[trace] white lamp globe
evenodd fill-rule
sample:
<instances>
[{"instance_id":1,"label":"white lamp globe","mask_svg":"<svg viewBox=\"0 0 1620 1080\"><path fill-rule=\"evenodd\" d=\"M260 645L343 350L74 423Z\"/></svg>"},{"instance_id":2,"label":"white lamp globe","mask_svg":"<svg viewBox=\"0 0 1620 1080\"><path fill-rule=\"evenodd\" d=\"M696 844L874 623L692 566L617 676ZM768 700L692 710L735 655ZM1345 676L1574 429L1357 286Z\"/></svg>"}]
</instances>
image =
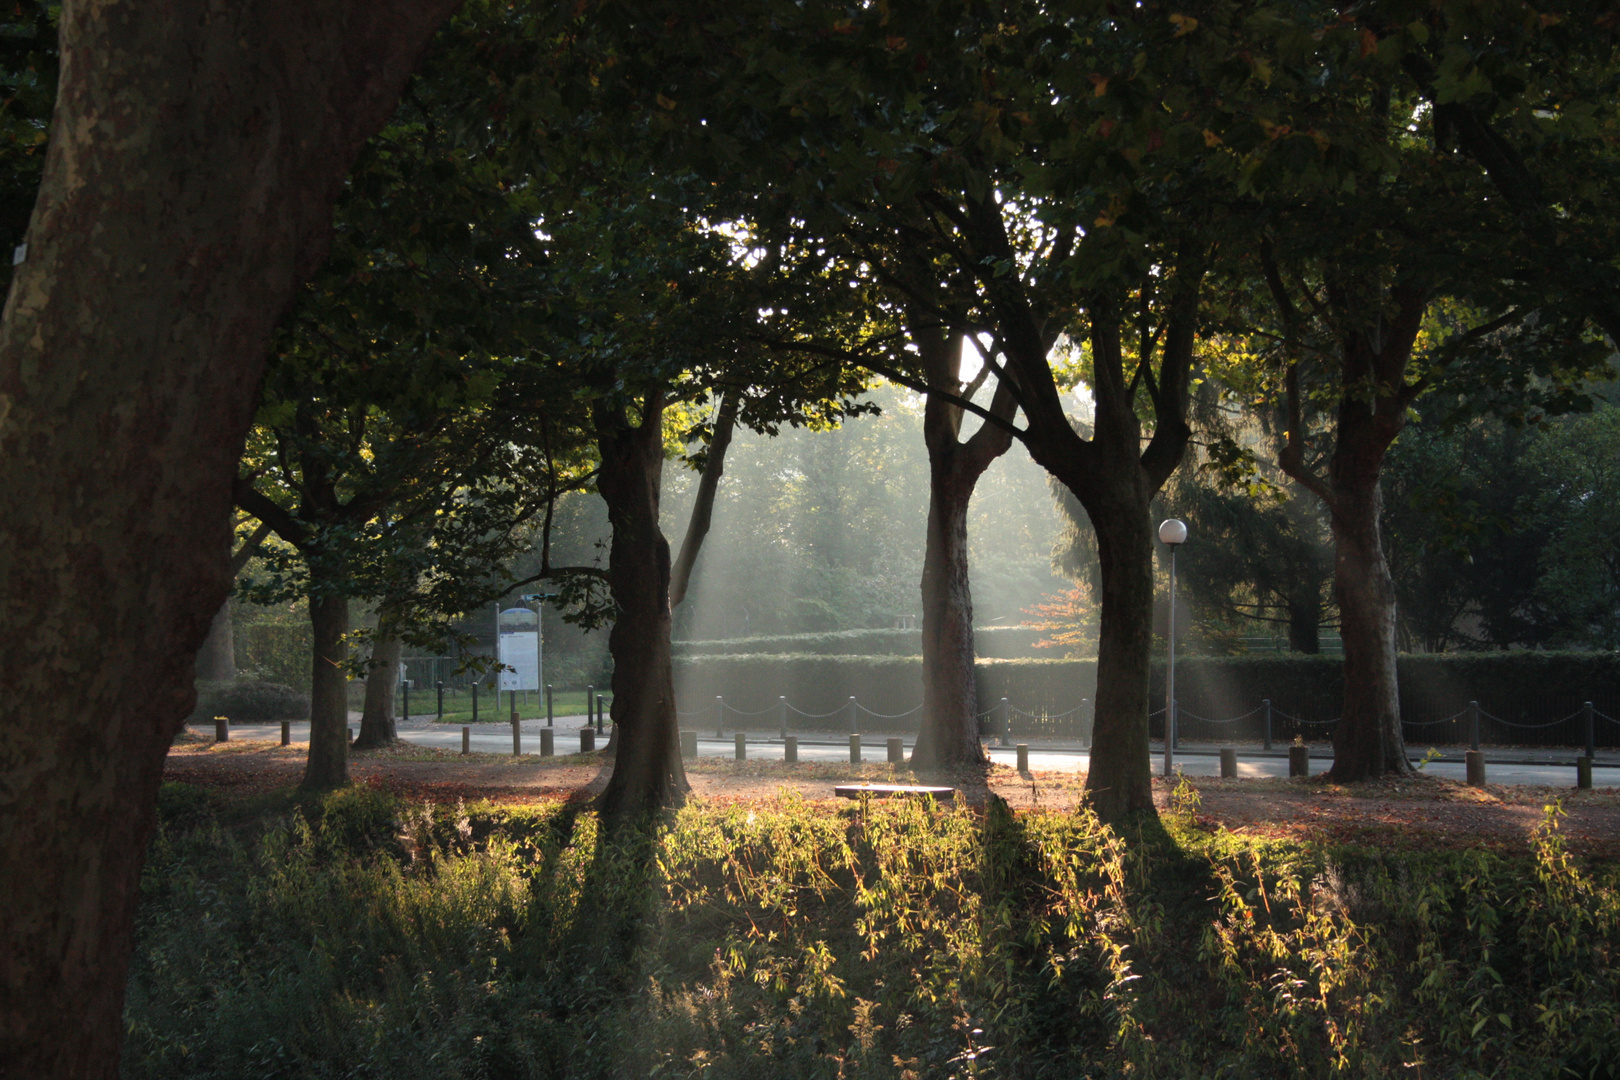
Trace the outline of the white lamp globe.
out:
<instances>
[{"instance_id":1,"label":"white lamp globe","mask_svg":"<svg viewBox=\"0 0 1620 1080\"><path fill-rule=\"evenodd\" d=\"M1188 528L1185 522L1171 517L1160 524L1158 531L1158 536L1161 542L1167 545L1178 545L1186 541L1188 534Z\"/></svg>"}]
</instances>

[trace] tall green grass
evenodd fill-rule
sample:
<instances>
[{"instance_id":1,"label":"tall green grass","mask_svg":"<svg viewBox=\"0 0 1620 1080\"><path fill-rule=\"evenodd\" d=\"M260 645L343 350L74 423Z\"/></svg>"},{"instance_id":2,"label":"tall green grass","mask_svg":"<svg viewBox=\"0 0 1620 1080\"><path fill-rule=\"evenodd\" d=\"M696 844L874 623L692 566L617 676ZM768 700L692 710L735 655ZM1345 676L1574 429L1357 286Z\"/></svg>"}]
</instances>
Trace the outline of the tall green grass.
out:
<instances>
[{"instance_id":1,"label":"tall green grass","mask_svg":"<svg viewBox=\"0 0 1620 1080\"><path fill-rule=\"evenodd\" d=\"M1126 843L1088 816L951 810L914 802L814 808L788 795L772 807L692 806L654 829L607 835L593 816L562 807L528 810L412 805L360 787L315 804L219 817L196 792L171 787L146 875L127 1015L127 1077L977 1077L1616 1076L1620 1053L1620 874L1570 856L1550 812L1529 853L1323 850L1197 830L1187 791L1165 839Z\"/></svg>"}]
</instances>

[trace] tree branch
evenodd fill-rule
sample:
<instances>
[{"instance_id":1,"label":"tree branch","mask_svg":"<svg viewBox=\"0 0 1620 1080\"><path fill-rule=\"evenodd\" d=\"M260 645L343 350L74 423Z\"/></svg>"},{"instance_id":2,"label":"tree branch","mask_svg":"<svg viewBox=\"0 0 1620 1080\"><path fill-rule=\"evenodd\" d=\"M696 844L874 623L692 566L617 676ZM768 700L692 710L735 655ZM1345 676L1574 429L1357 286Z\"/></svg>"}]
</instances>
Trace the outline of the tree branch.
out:
<instances>
[{"instance_id":1,"label":"tree branch","mask_svg":"<svg viewBox=\"0 0 1620 1080\"><path fill-rule=\"evenodd\" d=\"M719 482L723 474L725 456L733 435L741 394L739 389L732 387L724 392L715 416L708 451L685 536L672 569L669 590L669 602L672 609L684 600L695 561L711 525L713 507Z\"/></svg>"}]
</instances>

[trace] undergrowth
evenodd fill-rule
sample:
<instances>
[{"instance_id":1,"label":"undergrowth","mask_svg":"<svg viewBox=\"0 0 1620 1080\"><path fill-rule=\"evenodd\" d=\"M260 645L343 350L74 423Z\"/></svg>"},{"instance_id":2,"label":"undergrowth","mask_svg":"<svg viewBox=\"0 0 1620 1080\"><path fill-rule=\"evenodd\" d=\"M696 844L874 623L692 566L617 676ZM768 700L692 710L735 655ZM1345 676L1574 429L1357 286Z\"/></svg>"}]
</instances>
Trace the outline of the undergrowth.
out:
<instances>
[{"instance_id":1,"label":"undergrowth","mask_svg":"<svg viewBox=\"0 0 1620 1080\"><path fill-rule=\"evenodd\" d=\"M789 794L765 807L693 805L646 829L608 833L578 808L414 804L359 786L314 803L264 802L253 816L224 812L196 790L170 785L146 873L128 998L126 1077L976 1077L1620 1077L1620 874L1568 854L1552 806L1529 854L1308 848L1202 828L1191 786L1182 787L1161 838L1126 843L1087 814L976 812L913 801L810 805Z\"/></svg>"}]
</instances>

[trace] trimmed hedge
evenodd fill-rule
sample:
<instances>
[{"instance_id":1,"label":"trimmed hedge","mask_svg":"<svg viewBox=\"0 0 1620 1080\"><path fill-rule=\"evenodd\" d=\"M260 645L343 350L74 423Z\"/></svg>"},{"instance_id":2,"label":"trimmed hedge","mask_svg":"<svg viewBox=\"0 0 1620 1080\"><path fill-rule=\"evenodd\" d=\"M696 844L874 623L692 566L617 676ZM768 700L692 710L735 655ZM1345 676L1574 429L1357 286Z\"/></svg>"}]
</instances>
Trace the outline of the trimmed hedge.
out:
<instances>
[{"instance_id":1,"label":"trimmed hedge","mask_svg":"<svg viewBox=\"0 0 1620 1080\"><path fill-rule=\"evenodd\" d=\"M866 629L856 630L699 641L677 641L672 644L676 657L756 655L895 656L918 657L921 651L921 632L917 629ZM981 627L974 630L977 655L982 658L1047 658L1058 650L1034 648L1034 643L1043 637L1043 632L1025 627Z\"/></svg>"},{"instance_id":2,"label":"trimmed hedge","mask_svg":"<svg viewBox=\"0 0 1620 1080\"><path fill-rule=\"evenodd\" d=\"M207 724L216 716L225 716L237 722L307 719L310 712L310 699L308 694L287 686L274 683L247 681L224 683L198 681L197 686L197 704L187 722Z\"/></svg>"},{"instance_id":3,"label":"trimmed hedge","mask_svg":"<svg viewBox=\"0 0 1620 1080\"><path fill-rule=\"evenodd\" d=\"M1480 703L1482 736L1485 742L1574 746L1585 740L1578 713L1583 702L1592 701L1598 713L1620 718L1620 653L1506 652L1405 655L1399 659L1400 688L1408 742L1460 743L1468 738L1465 715L1441 725L1432 722L1465 711L1471 699ZM727 725L774 726L779 694L804 713L837 713L822 725L844 727L851 694L866 709L883 714L907 713L922 701L920 657L787 654L680 657L675 662L676 687L683 723L705 728L714 722L716 694L732 709L761 715L753 720L728 712ZM1277 657L1189 658L1177 661L1177 680L1184 739L1259 739L1262 698L1273 703L1273 740L1325 737L1329 729L1323 723L1339 716L1343 691L1342 663L1338 658L1294 655ZM1065 713L1095 696L1096 660L980 660L976 666L980 712L989 712L1006 696L1013 707L1031 713ZM1620 724L1599 719L1594 728L1599 746L1620 746ZM915 715L889 723L862 713L862 729L915 728ZM1155 709L1164 703L1164 664L1156 661L1150 686ZM1248 714L1244 722L1206 724L1202 720L1221 721ZM814 726L803 718L790 713L791 723ZM1154 717L1153 731L1162 733L1162 717ZM1528 730L1507 725L1548 725Z\"/></svg>"}]
</instances>

